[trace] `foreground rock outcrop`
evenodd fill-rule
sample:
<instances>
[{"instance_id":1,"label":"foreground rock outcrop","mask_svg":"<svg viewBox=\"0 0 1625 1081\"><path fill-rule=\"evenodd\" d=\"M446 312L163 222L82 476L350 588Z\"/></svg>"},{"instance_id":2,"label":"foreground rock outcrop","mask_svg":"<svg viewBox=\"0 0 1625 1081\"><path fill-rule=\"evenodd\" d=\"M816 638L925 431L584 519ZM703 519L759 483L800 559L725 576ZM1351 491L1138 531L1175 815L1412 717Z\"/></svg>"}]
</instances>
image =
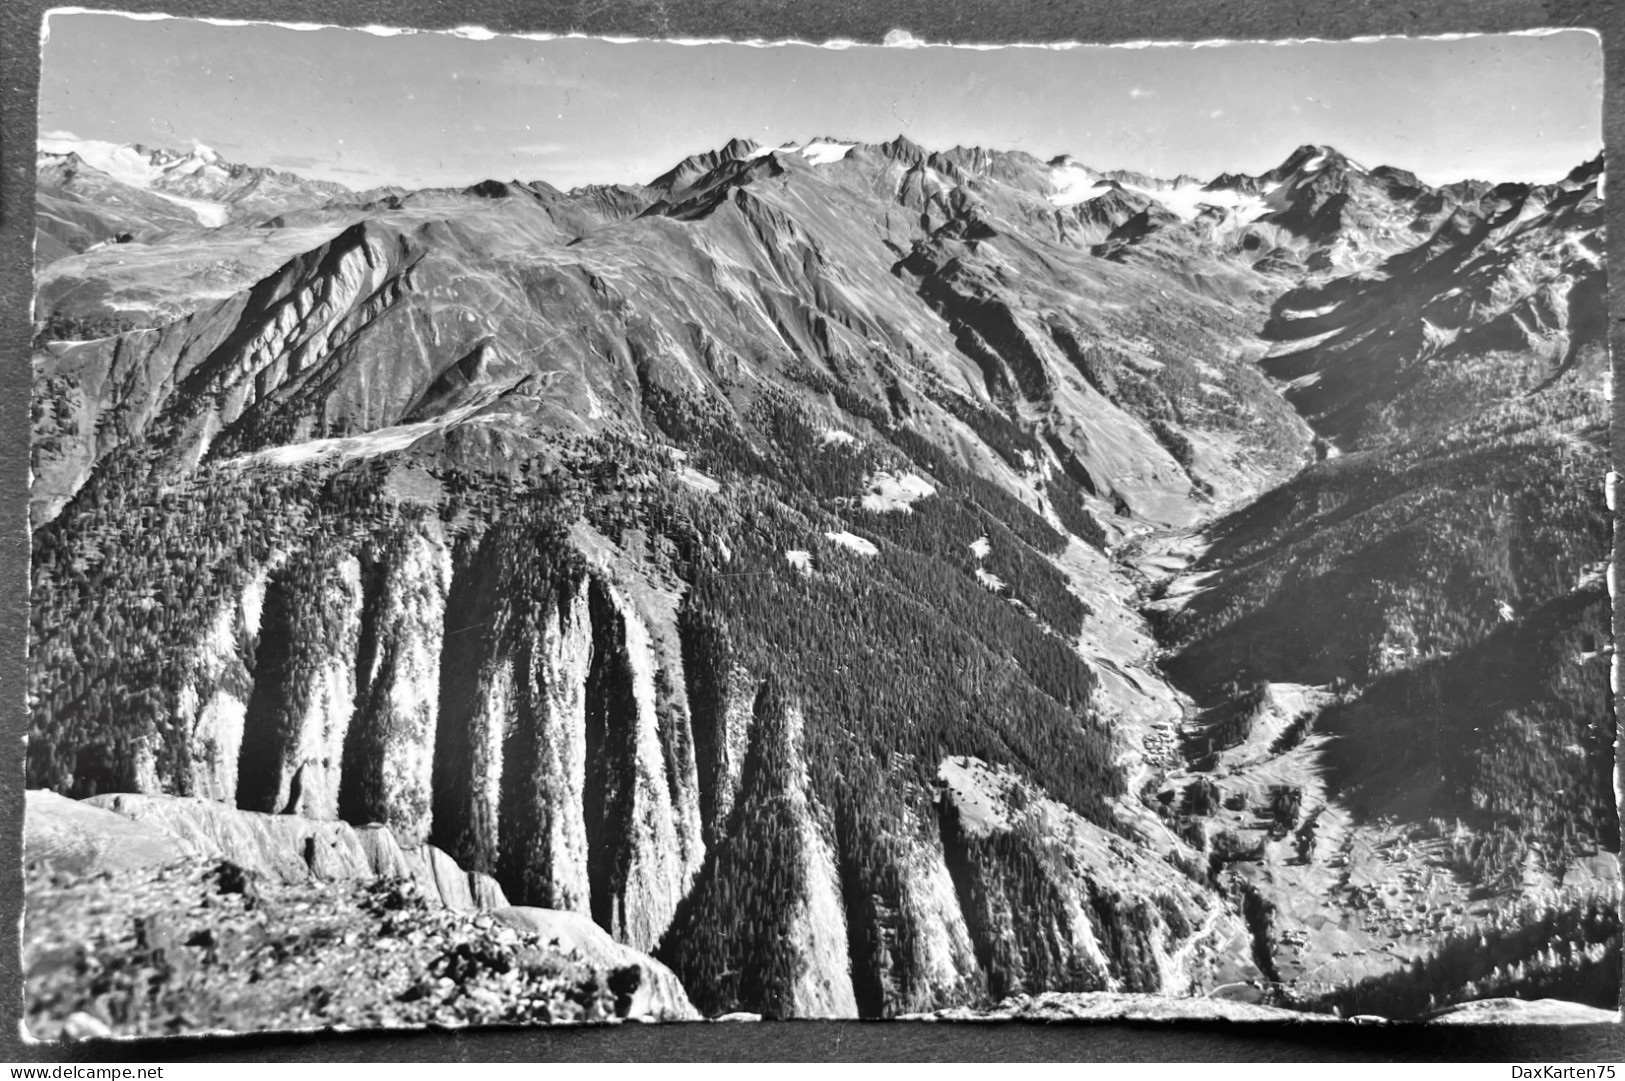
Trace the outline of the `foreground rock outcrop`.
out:
<instances>
[{"instance_id":1,"label":"foreground rock outcrop","mask_svg":"<svg viewBox=\"0 0 1625 1081\"><path fill-rule=\"evenodd\" d=\"M1158 994L1110 992L1048 992L1037 995L1017 995L986 1009L958 1007L907 1016L902 1019L922 1021L1213 1021L1318 1023L1337 1020L1333 1017L1220 998L1180 998Z\"/></svg>"},{"instance_id":2,"label":"foreground rock outcrop","mask_svg":"<svg viewBox=\"0 0 1625 1081\"><path fill-rule=\"evenodd\" d=\"M522 906L495 909L491 917L501 924L527 934L534 934L542 941L589 964L615 970L635 969L641 976L630 991L631 999L626 1016L669 1020L684 1020L698 1017L676 975L663 964L643 953L617 942L604 930L582 914Z\"/></svg>"},{"instance_id":3,"label":"foreground rock outcrop","mask_svg":"<svg viewBox=\"0 0 1625 1081\"><path fill-rule=\"evenodd\" d=\"M1060 1021L1265 1022L1312 1025L1329 1023L1384 1024L1388 1019L1372 1016L1339 1017L1333 1014L1316 1013L1213 997L1178 997L1151 994L1112 992L1047 992L1036 995L1015 995L989 1008L955 1007L903 1016L902 1020L926 1021L989 1022L1026 1021L1049 1023ZM1426 1024L1451 1025L1474 1024L1548 1025L1615 1024L1621 1021L1618 1012L1561 1000L1487 999L1451 1007L1425 1019Z\"/></svg>"},{"instance_id":4,"label":"foreground rock outcrop","mask_svg":"<svg viewBox=\"0 0 1625 1081\"><path fill-rule=\"evenodd\" d=\"M111 794L76 802L50 792L29 791L25 821L25 859L79 875L162 865L179 858L205 862L226 860L248 871L289 884L363 882L400 878L416 882L427 900L456 911L503 907L507 902L500 887L487 875L465 872L447 854L431 845L403 846L386 826L353 827L346 823L238 810L198 798Z\"/></svg>"},{"instance_id":5,"label":"foreground rock outcrop","mask_svg":"<svg viewBox=\"0 0 1625 1081\"><path fill-rule=\"evenodd\" d=\"M1456 1025L1467 1024L1547 1025L1616 1024L1621 1020L1619 1012L1557 999L1542 999L1530 1001L1512 998L1494 998L1465 1003L1443 1010L1427 1019L1428 1023Z\"/></svg>"},{"instance_id":6,"label":"foreground rock outcrop","mask_svg":"<svg viewBox=\"0 0 1625 1081\"><path fill-rule=\"evenodd\" d=\"M311 1028L611 1021L615 1019L677 1020L696 1017L674 978L632 951L616 957L586 937L502 922L491 915L460 913L432 904L411 880L291 884L243 870L233 863L189 859L160 868L142 868L69 879L35 867L28 872L25 965L29 1032L37 1038L172 1035L218 1031L248 1032Z\"/></svg>"},{"instance_id":7,"label":"foreground rock outcrop","mask_svg":"<svg viewBox=\"0 0 1625 1081\"><path fill-rule=\"evenodd\" d=\"M664 965L615 940L581 914L511 906L487 876L465 873L446 854L428 845L403 849L386 827L355 830L345 824L244 812L204 801L115 794L80 803L47 792L30 792L26 820L24 962L30 1033L39 1038L340 1027L691 1019L699 1017L678 980Z\"/></svg>"}]
</instances>

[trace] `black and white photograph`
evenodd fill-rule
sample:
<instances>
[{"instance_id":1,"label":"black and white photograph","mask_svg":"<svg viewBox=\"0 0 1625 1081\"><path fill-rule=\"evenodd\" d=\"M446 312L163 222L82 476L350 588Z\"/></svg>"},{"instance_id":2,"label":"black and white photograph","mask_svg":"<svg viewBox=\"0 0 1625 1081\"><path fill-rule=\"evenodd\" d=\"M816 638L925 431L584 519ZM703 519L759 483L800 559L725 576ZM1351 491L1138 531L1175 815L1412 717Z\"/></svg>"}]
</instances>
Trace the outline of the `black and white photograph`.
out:
<instances>
[{"instance_id":1,"label":"black and white photograph","mask_svg":"<svg viewBox=\"0 0 1625 1081\"><path fill-rule=\"evenodd\" d=\"M35 168L22 984L26 1035L45 1042L303 1031L825 1019L1475 1025L1601 1023L1618 1019L1621 977L1613 664L1602 39L1587 29L1364 39L945 46L898 29L881 44L437 32L73 12L52 12L44 28Z\"/></svg>"}]
</instances>

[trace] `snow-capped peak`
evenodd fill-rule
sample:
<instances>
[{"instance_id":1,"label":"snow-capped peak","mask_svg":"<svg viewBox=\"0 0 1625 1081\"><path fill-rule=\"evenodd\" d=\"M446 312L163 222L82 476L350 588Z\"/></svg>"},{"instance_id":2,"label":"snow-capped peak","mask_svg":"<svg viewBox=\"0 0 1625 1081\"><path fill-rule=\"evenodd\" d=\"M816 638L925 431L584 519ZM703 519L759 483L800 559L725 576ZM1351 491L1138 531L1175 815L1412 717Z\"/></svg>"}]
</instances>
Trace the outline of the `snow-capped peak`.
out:
<instances>
[{"instance_id":1,"label":"snow-capped peak","mask_svg":"<svg viewBox=\"0 0 1625 1081\"><path fill-rule=\"evenodd\" d=\"M1056 190L1050 198L1053 204L1059 206L1075 205L1101 194L1103 189L1097 189L1096 185L1101 175L1069 157L1064 156L1051 162L1050 179Z\"/></svg>"},{"instance_id":2,"label":"snow-capped peak","mask_svg":"<svg viewBox=\"0 0 1625 1081\"><path fill-rule=\"evenodd\" d=\"M1223 189L1210 191L1194 179L1182 176L1174 181L1166 181L1125 173L1101 174L1077 162L1068 155L1050 162L1050 179L1055 189L1049 200L1053 205L1065 207L1089 201L1115 190L1130 192L1152 199L1185 221L1193 221L1206 207L1215 207L1235 214L1240 221L1249 222L1265 213L1264 200L1249 194Z\"/></svg>"},{"instance_id":3,"label":"snow-capped peak","mask_svg":"<svg viewBox=\"0 0 1625 1081\"><path fill-rule=\"evenodd\" d=\"M772 153L799 154L812 165L829 164L844 159L858 143L823 137L818 137L803 143L792 140L775 147L759 147L748 156L752 159L762 157Z\"/></svg>"},{"instance_id":4,"label":"snow-capped peak","mask_svg":"<svg viewBox=\"0 0 1625 1081\"><path fill-rule=\"evenodd\" d=\"M162 171L153 161L151 154L136 147L99 140L81 139L66 133L42 133L38 145L41 153L53 155L76 154L87 166L105 173L124 183L139 187L147 187Z\"/></svg>"},{"instance_id":5,"label":"snow-capped peak","mask_svg":"<svg viewBox=\"0 0 1625 1081\"><path fill-rule=\"evenodd\" d=\"M123 183L142 188L151 188L155 182L166 176L192 176L209 169L211 176L225 177L227 173L216 150L200 143L185 153L159 148L150 148L137 144L119 144L101 140L83 139L66 132L47 132L41 134L38 144L39 152L53 156L75 154L87 165L104 173Z\"/></svg>"},{"instance_id":6,"label":"snow-capped peak","mask_svg":"<svg viewBox=\"0 0 1625 1081\"><path fill-rule=\"evenodd\" d=\"M824 139L816 139L800 147L798 152L812 164L817 165L828 164L844 159L857 144L848 142L840 142Z\"/></svg>"},{"instance_id":7,"label":"snow-capped peak","mask_svg":"<svg viewBox=\"0 0 1625 1081\"><path fill-rule=\"evenodd\" d=\"M229 177L230 173L212 148L199 144L185 154L166 149L79 138L67 132L48 132L41 135L38 145L40 154L55 157L74 155L87 166L106 174L121 183L149 191L192 212L203 226L213 228L225 225L230 216L226 205L196 196L209 194L213 185ZM189 178L180 193L162 188L170 178Z\"/></svg>"}]
</instances>

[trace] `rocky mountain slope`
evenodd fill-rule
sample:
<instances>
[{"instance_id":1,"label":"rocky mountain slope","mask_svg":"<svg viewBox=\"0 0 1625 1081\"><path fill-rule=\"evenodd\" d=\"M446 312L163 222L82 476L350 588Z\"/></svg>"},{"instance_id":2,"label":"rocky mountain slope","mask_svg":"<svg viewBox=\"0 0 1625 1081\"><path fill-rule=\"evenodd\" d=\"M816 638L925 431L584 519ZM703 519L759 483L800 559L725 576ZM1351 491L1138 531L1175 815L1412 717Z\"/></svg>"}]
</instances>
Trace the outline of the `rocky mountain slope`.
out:
<instances>
[{"instance_id":1,"label":"rocky mountain slope","mask_svg":"<svg viewBox=\"0 0 1625 1081\"><path fill-rule=\"evenodd\" d=\"M1601 797L1612 746L1600 587L1587 569L1603 558L1599 163L1545 188L1430 187L1397 169L1367 169L1324 147L1304 147L1264 176L1170 181L980 148L930 152L903 140L764 148L743 139L685 161L647 186L573 190L520 181L309 202L299 192L275 216L91 250L46 268L36 311L31 786L81 798L116 792L196 797L274 816L387 827L407 848L428 843L518 904L575 913L671 966L702 1013L893 1016L1052 991L1211 992L1326 1009L1435 957L1422 930L1378 950L1353 894L1394 882L1349 853L1399 844L1443 886L1413 904L1429 916L1449 904L1459 933L1546 926L1562 958L1507 946L1494 986L1521 989L1511 965L1579 998L1618 978L1618 929L1592 903L1614 891L1617 826ZM1518 704L1494 700L1523 744L1455 738L1494 686L1472 675L1512 654ZM134 302L142 325L110 333L95 321ZM1414 724L1417 686L1452 706ZM1437 994L1461 997L1471 981L1452 971ZM1552 794L1551 771L1587 778ZM211 250L233 267L198 276ZM1448 750L1446 789L1427 779Z\"/></svg>"},{"instance_id":2,"label":"rocky mountain slope","mask_svg":"<svg viewBox=\"0 0 1625 1081\"><path fill-rule=\"evenodd\" d=\"M1604 578L1611 518L1597 479L1608 469L1600 163L1590 163L1553 186L1502 185L1482 195L1475 215L1458 207L1423 244L1387 258L1374 272L1284 294L1265 332L1277 342L1262 363L1321 435L1328 457L1207 531L1211 546L1168 591L1163 632L1174 649L1167 669L1213 708L1201 739L1213 831L1244 838L1296 829L1295 856L1284 851L1239 869L1251 879L1285 888L1275 921L1279 972L1324 978L1377 949L1408 960L1356 989L1373 1010L1415 1009L1461 985L1576 980L1612 1002L1618 834L1611 752L1616 738L1608 690L1610 602ZM1307 683L1332 692L1316 701L1290 700L1280 690ZM1249 814L1225 814L1232 800Z\"/></svg>"}]
</instances>

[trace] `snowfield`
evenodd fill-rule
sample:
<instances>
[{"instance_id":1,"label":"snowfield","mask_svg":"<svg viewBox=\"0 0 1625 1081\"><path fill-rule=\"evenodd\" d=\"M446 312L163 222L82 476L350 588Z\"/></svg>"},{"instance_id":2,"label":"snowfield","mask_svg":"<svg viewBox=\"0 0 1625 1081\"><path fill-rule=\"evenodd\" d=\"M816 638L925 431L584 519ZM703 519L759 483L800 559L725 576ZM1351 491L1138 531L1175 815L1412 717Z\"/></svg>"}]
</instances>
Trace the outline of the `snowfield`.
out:
<instances>
[{"instance_id":1,"label":"snowfield","mask_svg":"<svg viewBox=\"0 0 1625 1081\"><path fill-rule=\"evenodd\" d=\"M1066 158L1063 163L1051 168L1051 180L1057 191L1049 198L1055 206L1072 206L1089 200L1111 189L1105 186L1095 187L1100 178L1093 170Z\"/></svg>"},{"instance_id":2,"label":"snowfield","mask_svg":"<svg viewBox=\"0 0 1625 1081\"><path fill-rule=\"evenodd\" d=\"M775 147L769 146L760 147L747 156L747 160L753 160L775 153L798 153L811 164L818 165L830 164L845 158L848 152L859 144L824 140L814 140L804 145L791 141Z\"/></svg>"},{"instance_id":3,"label":"snowfield","mask_svg":"<svg viewBox=\"0 0 1625 1081\"><path fill-rule=\"evenodd\" d=\"M227 224L229 211L225 204L181 197L153 189L152 194L190 210L198 219L200 224L207 228L217 228Z\"/></svg>"},{"instance_id":4,"label":"snowfield","mask_svg":"<svg viewBox=\"0 0 1625 1081\"><path fill-rule=\"evenodd\" d=\"M148 157L137 152L132 147L98 140L83 140L71 138L41 136L38 148L44 153L61 155L76 154L88 165L109 175L123 183L146 188L161 172L154 167Z\"/></svg>"},{"instance_id":5,"label":"snowfield","mask_svg":"<svg viewBox=\"0 0 1625 1081\"><path fill-rule=\"evenodd\" d=\"M1280 319L1291 321L1322 317L1330 314L1342 306L1342 300L1336 300L1330 303L1311 308L1296 309L1282 308L1277 315Z\"/></svg>"},{"instance_id":6,"label":"snowfield","mask_svg":"<svg viewBox=\"0 0 1625 1081\"><path fill-rule=\"evenodd\" d=\"M288 468L331 457L362 459L408 448L419 439L445 426L443 419L384 428L357 436L320 439L262 449L232 460L229 464L244 466L259 465Z\"/></svg>"},{"instance_id":7,"label":"snowfield","mask_svg":"<svg viewBox=\"0 0 1625 1081\"><path fill-rule=\"evenodd\" d=\"M188 154L168 161L140 152L133 147L104 141L72 138L63 133L49 133L39 138L38 147L42 153L57 155L75 154L87 165L122 183L141 188L191 211L205 228L216 228L227 224L228 210L223 204L177 196L151 187L156 181L171 176L192 176L201 174L208 180L226 180L230 174L218 165L218 154L210 148L199 144Z\"/></svg>"},{"instance_id":8,"label":"snowfield","mask_svg":"<svg viewBox=\"0 0 1625 1081\"><path fill-rule=\"evenodd\" d=\"M1198 185L1185 185L1159 190L1123 185L1126 189L1156 200L1183 220L1190 221L1195 219L1205 207L1215 207L1228 211L1241 222L1251 223L1269 210L1265 198L1225 189L1209 191Z\"/></svg>"},{"instance_id":9,"label":"snowfield","mask_svg":"<svg viewBox=\"0 0 1625 1081\"><path fill-rule=\"evenodd\" d=\"M841 143L826 141L813 141L799 148L799 153L811 163L815 165L831 164L844 158L857 143Z\"/></svg>"},{"instance_id":10,"label":"snowfield","mask_svg":"<svg viewBox=\"0 0 1625 1081\"><path fill-rule=\"evenodd\" d=\"M1164 187L1148 187L1120 181L1123 190L1152 199L1185 221L1195 220L1205 206L1226 210L1241 222L1250 223L1270 210L1265 197L1224 189L1208 191L1198 184L1171 185ZM1114 190L1091 169L1069 160L1051 168L1050 178L1056 189L1049 199L1056 206L1072 206L1093 200Z\"/></svg>"},{"instance_id":11,"label":"snowfield","mask_svg":"<svg viewBox=\"0 0 1625 1081\"><path fill-rule=\"evenodd\" d=\"M48 154L76 154L88 165L124 183L148 189L154 181L166 176L189 176L202 173L209 179L225 179L229 174L218 165L219 155L208 146L198 145L188 154L160 164L133 147L104 141L69 137L62 133L45 133L38 141L39 150Z\"/></svg>"}]
</instances>

